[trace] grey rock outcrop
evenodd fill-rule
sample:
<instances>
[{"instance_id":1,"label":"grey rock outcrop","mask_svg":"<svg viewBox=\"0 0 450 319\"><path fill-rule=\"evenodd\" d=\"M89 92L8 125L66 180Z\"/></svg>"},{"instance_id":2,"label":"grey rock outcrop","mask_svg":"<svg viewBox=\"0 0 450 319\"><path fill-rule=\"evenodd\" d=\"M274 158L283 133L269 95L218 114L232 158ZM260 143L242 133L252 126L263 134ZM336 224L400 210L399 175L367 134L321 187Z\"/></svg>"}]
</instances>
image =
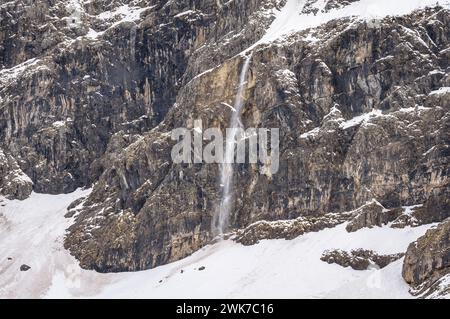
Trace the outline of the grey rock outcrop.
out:
<instances>
[{"instance_id":1,"label":"grey rock outcrop","mask_svg":"<svg viewBox=\"0 0 450 319\"><path fill-rule=\"evenodd\" d=\"M450 287L449 275L450 273L450 219L447 219L436 227L428 230L424 236L420 237L417 241L410 244L406 253L402 272L404 280L411 285L413 294L425 296L434 295L441 295L448 294Z\"/></svg>"},{"instance_id":2,"label":"grey rock outcrop","mask_svg":"<svg viewBox=\"0 0 450 319\"><path fill-rule=\"evenodd\" d=\"M355 217L350 221L346 227L347 232L354 232L362 228L366 227L371 228L374 226L380 226L384 225L398 217L396 211L391 211L387 210L378 202L375 199L355 211Z\"/></svg>"},{"instance_id":3,"label":"grey rock outcrop","mask_svg":"<svg viewBox=\"0 0 450 319\"><path fill-rule=\"evenodd\" d=\"M236 241L244 245L252 245L257 244L260 240L269 239L285 239L290 240L306 233L319 231L328 228L332 228L348 220L353 215L346 213L341 213L339 214L329 214L321 216L310 216L300 217L294 220L266 221L260 221L250 225L244 229L238 231L235 238Z\"/></svg>"},{"instance_id":4,"label":"grey rock outcrop","mask_svg":"<svg viewBox=\"0 0 450 319\"><path fill-rule=\"evenodd\" d=\"M450 295L450 274L446 274L430 285L421 293L417 289L414 293L422 298L429 299L449 299Z\"/></svg>"},{"instance_id":5,"label":"grey rock outcrop","mask_svg":"<svg viewBox=\"0 0 450 319\"><path fill-rule=\"evenodd\" d=\"M19 166L15 160L11 155L4 153L0 148L0 194L4 195L8 198L13 199L17 199L21 200L27 198L31 194L33 187L33 183L29 177L23 173Z\"/></svg>"},{"instance_id":6,"label":"grey rock outcrop","mask_svg":"<svg viewBox=\"0 0 450 319\"><path fill-rule=\"evenodd\" d=\"M177 93L184 83L215 61L210 51L208 59L194 67L188 64L192 54L201 55L212 38L228 44L227 54L232 55L255 41L272 17L264 13L279 2L270 0L232 1L222 5L217 0L193 1L141 1L137 0L115 1L43 1L14 0L1 5L0 14L0 144L17 160L22 170L34 181L34 191L48 193L70 192L79 187L88 186L97 180L111 156L111 137L117 133L123 137L125 146L130 144L161 121L175 101ZM227 40L238 29L245 31L239 41ZM253 23L246 27L250 18L258 20L258 24Z\"/></svg>"},{"instance_id":7,"label":"grey rock outcrop","mask_svg":"<svg viewBox=\"0 0 450 319\"><path fill-rule=\"evenodd\" d=\"M441 221L447 217L450 210L449 200L445 195L439 194L436 198L432 193L424 204L388 209L384 208L380 203L375 200L373 200L353 212L355 216L348 224L346 228L348 232L353 232L363 228L371 228L375 226L381 227L382 226L388 225L392 228L403 228L408 226L415 227L422 225Z\"/></svg>"},{"instance_id":8,"label":"grey rock outcrop","mask_svg":"<svg viewBox=\"0 0 450 319\"><path fill-rule=\"evenodd\" d=\"M380 255L371 250L360 249L352 250L351 252L347 252L342 250L337 249L335 250L325 251L321 257L321 260L329 264L333 264L335 263L343 267L350 267L356 270L367 270L370 266L374 266L380 268L380 269L385 267L391 263L403 257L404 253L393 254L385 255Z\"/></svg>"},{"instance_id":9,"label":"grey rock outcrop","mask_svg":"<svg viewBox=\"0 0 450 319\"><path fill-rule=\"evenodd\" d=\"M334 9L340 9L351 4L352 3L360 1L358 0L331 0L325 1L325 4L323 1L313 0L307 0L303 8L302 13L308 14L312 14L317 15L318 11L324 13L329 12Z\"/></svg>"}]
</instances>

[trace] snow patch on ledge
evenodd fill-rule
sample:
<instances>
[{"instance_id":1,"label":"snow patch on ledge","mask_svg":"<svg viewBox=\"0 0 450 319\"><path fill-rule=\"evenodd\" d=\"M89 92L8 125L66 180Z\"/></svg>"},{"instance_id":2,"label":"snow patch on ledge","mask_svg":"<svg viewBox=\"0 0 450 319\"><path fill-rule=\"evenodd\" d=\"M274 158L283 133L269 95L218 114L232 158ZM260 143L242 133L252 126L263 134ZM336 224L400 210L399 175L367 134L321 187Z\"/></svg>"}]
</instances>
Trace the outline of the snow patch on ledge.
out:
<instances>
[{"instance_id":1,"label":"snow patch on ledge","mask_svg":"<svg viewBox=\"0 0 450 319\"><path fill-rule=\"evenodd\" d=\"M37 71L42 68L46 68L45 64L37 68L32 68L38 65L41 61L42 60L36 58L32 58L13 67L8 69L4 69L0 70L0 83L4 85L5 87L8 82L13 81L18 78L23 74L27 72L30 68L31 69L34 71L32 72Z\"/></svg>"},{"instance_id":2,"label":"snow patch on ledge","mask_svg":"<svg viewBox=\"0 0 450 319\"><path fill-rule=\"evenodd\" d=\"M372 118L382 116L382 111L380 110L372 110L371 112L360 115L355 117L340 124L340 127L345 130L346 129L362 124L368 121Z\"/></svg>"},{"instance_id":3,"label":"snow patch on ledge","mask_svg":"<svg viewBox=\"0 0 450 319\"><path fill-rule=\"evenodd\" d=\"M106 30L102 31L97 31L91 28L89 30L85 37L91 40L95 40L102 36L105 32L125 22L135 22L139 20L142 13L157 6L155 5L147 7L142 7L123 5L110 11L106 11L96 16L96 18L106 21L117 20L117 21L111 24Z\"/></svg>"},{"instance_id":4,"label":"snow patch on ledge","mask_svg":"<svg viewBox=\"0 0 450 319\"><path fill-rule=\"evenodd\" d=\"M318 135L320 132L320 127L317 127L313 129L300 135L301 140L302 139L306 139L310 137L314 137Z\"/></svg>"},{"instance_id":5,"label":"snow patch on ledge","mask_svg":"<svg viewBox=\"0 0 450 319\"><path fill-rule=\"evenodd\" d=\"M429 95L439 95L446 94L450 93L450 87L442 87L437 90L432 91Z\"/></svg>"}]
</instances>

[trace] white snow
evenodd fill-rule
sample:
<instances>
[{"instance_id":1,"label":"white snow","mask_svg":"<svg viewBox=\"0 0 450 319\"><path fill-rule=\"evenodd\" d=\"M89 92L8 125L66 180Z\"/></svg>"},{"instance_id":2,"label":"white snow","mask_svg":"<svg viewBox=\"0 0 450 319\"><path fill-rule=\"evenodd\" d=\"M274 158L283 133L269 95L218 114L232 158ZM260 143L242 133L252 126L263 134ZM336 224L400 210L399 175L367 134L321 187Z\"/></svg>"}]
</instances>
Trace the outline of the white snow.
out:
<instances>
[{"instance_id":1,"label":"white snow","mask_svg":"<svg viewBox=\"0 0 450 319\"><path fill-rule=\"evenodd\" d=\"M26 184L28 183L33 184L33 183L30 177L23 172L23 171L19 169L9 173L15 175L13 181L13 182L22 184Z\"/></svg>"},{"instance_id":2,"label":"white snow","mask_svg":"<svg viewBox=\"0 0 450 319\"><path fill-rule=\"evenodd\" d=\"M436 70L438 69L431 71L430 71L428 75L434 75L436 74L445 75L445 72L441 70Z\"/></svg>"},{"instance_id":3,"label":"white snow","mask_svg":"<svg viewBox=\"0 0 450 319\"><path fill-rule=\"evenodd\" d=\"M66 122L64 121L56 121L52 123L52 126L55 128L60 128L65 126L66 124Z\"/></svg>"},{"instance_id":4,"label":"white snow","mask_svg":"<svg viewBox=\"0 0 450 319\"><path fill-rule=\"evenodd\" d=\"M317 2L316 6L319 10L318 15L310 14L302 14L301 12L307 0L288 0L286 4L281 10L276 13L276 18L260 42L270 42L291 33L319 26L334 19L348 17L352 16L367 20L383 18L387 16L399 16L407 14L417 9L423 8L427 6L433 7L437 4L450 8L450 1L446 0L442 1L430 0L361 0L339 9L332 10L326 13L321 12L327 2L322 0Z\"/></svg>"},{"instance_id":5,"label":"white snow","mask_svg":"<svg viewBox=\"0 0 450 319\"><path fill-rule=\"evenodd\" d=\"M132 22L137 20L140 18L140 14L144 11L148 9L147 7L143 8L139 7L131 7L127 5L123 5L115 9L112 13L114 16L118 14L122 17L120 21L121 22ZM105 14L104 12L103 15Z\"/></svg>"},{"instance_id":6,"label":"white snow","mask_svg":"<svg viewBox=\"0 0 450 319\"><path fill-rule=\"evenodd\" d=\"M437 95L446 94L450 93L450 87L442 87L437 90L431 92L430 95Z\"/></svg>"},{"instance_id":7,"label":"white snow","mask_svg":"<svg viewBox=\"0 0 450 319\"><path fill-rule=\"evenodd\" d=\"M340 124L340 127L345 130L345 129L365 123L371 119L380 116L382 116L382 111L380 110L372 110L372 111L355 117Z\"/></svg>"},{"instance_id":8,"label":"white snow","mask_svg":"<svg viewBox=\"0 0 450 319\"><path fill-rule=\"evenodd\" d=\"M444 295L443 296L444 291L450 287L450 274L447 274L438 280L434 285L437 285L438 288L432 293L428 296L428 298L433 299L450 299L450 294Z\"/></svg>"},{"instance_id":9,"label":"white snow","mask_svg":"<svg viewBox=\"0 0 450 319\"><path fill-rule=\"evenodd\" d=\"M303 139L307 139L307 138L316 136L320 131L320 127L317 127L313 129L300 135L300 138Z\"/></svg>"},{"instance_id":10,"label":"white snow","mask_svg":"<svg viewBox=\"0 0 450 319\"><path fill-rule=\"evenodd\" d=\"M0 70L0 84L5 86L11 81L15 80L24 74L32 72L36 72L43 69L49 69L44 65L39 65L41 60L34 58L32 58L13 67L8 69L4 69Z\"/></svg>"},{"instance_id":11,"label":"white snow","mask_svg":"<svg viewBox=\"0 0 450 319\"><path fill-rule=\"evenodd\" d=\"M94 29L90 28L89 29L89 30L87 34L84 36L92 40L94 40L98 38L99 37L105 33L101 31L95 31Z\"/></svg>"},{"instance_id":12,"label":"white snow","mask_svg":"<svg viewBox=\"0 0 450 319\"><path fill-rule=\"evenodd\" d=\"M418 208L423 206L421 203L420 205L406 206L401 207L404 209L404 213L402 213L408 216L412 216L413 213L415 208Z\"/></svg>"},{"instance_id":13,"label":"white snow","mask_svg":"<svg viewBox=\"0 0 450 319\"><path fill-rule=\"evenodd\" d=\"M66 18L65 19L69 27L76 28L78 28L82 26L83 20L82 22L82 17L85 12L83 6L82 0L69 0L66 6L69 12L70 12L70 16Z\"/></svg>"},{"instance_id":14,"label":"white snow","mask_svg":"<svg viewBox=\"0 0 450 319\"><path fill-rule=\"evenodd\" d=\"M117 19L117 21L113 23L104 31L97 31L91 28L90 27L88 33L84 36L92 40L98 39L101 36L107 31L125 22L135 22L140 19L141 14L145 11L156 7L156 5L147 7L130 6L126 4L121 6L111 11L107 11L103 12L96 16L98 19L107 21L113 19Z\"/></svg>"},{"instance_id":15,"label":"white snow","mask_svg":"<svg viewBox=\"0 0 450 319\"><path fill-rule=\"evenodd\" d=\"M221 102L221 104L229 108L232 112L236 112L236 109L232 106L229 104L225 102Z\"/></svg>"},{"instance_id":16,"label":"white snow","mask_svg":"<svg viewBox=\"0 0 450 319\"><path fill-rule=\"evenodd\" d=\"M178 18L188 15L195 13L195 11L193 10L187 10L185 11L180 13L174 16L174 17Z\"/></svg>"},{"instance_id":17,"label":"white snow","mask_svg":"<svg viewBox=\"0 0 450 319\"><path fill-rule=\"evenodd\" d=\"M5 8L11 5L17 5L17 3L13 0L14 1L10 1L5 3L0 4L0 8Z\"/></svg>"},{"instance_id":18,"label":"white snow","mask_svg":"<svg viewBox=\"0 0 450 319\"><path fill-rule=\"evenodd\" d=\"M2 205L6 204L6 206L0 206L0 297L36 297L43 296L54 276L58 273L58 269L65 269L68 264L67 259L68 253L63 249L62 242L65 229L69 226L70 220L64 218L65 210L69 203L73 200L88 193L88 191L78 191L67 195L46 195L33 193L28 199L23 201L3 199ZM20 272L19 267L23 264L27 264L33 268L27 272Z\"/></svg>"},{"instance_id":19,"label":"white snow","mask_svg":"<svg viewBox=\"0 0 450 319\"><path fill-rule=\"evenodd\" d=\"M18 168L10 168L10 169L5 177L5 180L8 180L7 185L9 185L14 182L14 183L19 184L33 184L33 183L30 177L24 173L21 169L17 167ZM7 158L4 152L0 149L0 163L2 162L6 162ZM0 191L2 188L0 183L0 185Z\"/></svg>"},{"instance_id":20,"label":"white snow","mask_svg":"<svg viewBox=\"0 0 450 319\"><path fill-rule=\"evenodd\" d=\"M10 201L3 198L0 210L0 298L10 297L23 298L27 297L126 298L248 298L276 297L335 298L357 297L364 298L410 298L407 285L401 278L402 261L398 261L381 270L356 271L320 261L321 254L328 249L338 249L349 250L359 248L371 249L380 253L395 253L405 251L409 243L421 236L431 225L414 228L396 229L380 227L349 233L345 230L345 224L315 233L310 233L289 241L283 240L266 240L256 245L247 247L231 241L224 241L207 246L185 259L150 270L132 273L104 274L80 269L76 261L63 247L63 236L71 221L63 216L69 203L77 198L88 194L89 190L79 190L74 193L65 195L47 195L34 193L25 201ZM27 264L32 268L26 272L19 271L20 264ZM202 272L197 269L202 266L206 267Z\"/></svg>"},{"instance_id":21,"label":"white snow","mask_svg":"<svg viewBox=\"0 0 450 319\"><path fill-rule=\"evenodd\" d=\"M429 107L425 107L420 105L416 105L415 107L402 108L392 113L394 114L398 112L403 113L411 113L418 112L419 114L423 111L429 111L433 109Z\"/></svg>"}]
</instances>

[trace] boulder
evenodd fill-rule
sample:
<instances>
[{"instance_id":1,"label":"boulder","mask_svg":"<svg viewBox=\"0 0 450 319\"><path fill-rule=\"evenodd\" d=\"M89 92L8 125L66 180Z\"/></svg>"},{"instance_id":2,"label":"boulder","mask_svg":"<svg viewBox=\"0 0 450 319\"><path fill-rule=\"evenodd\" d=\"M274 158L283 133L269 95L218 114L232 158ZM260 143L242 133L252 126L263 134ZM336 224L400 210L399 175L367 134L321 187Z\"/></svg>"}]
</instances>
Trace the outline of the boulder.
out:
<instances>
[{"instance_id":1,"label":"boulder","mask_svg":"<svg viewBox=\"0 0 450 319\"><path fill-rule=\"evenodd\" d=\"M20 271L24 272L30 270L31 268L31 267L25 264L24 264L20 266Z\"/></svg>"}]
</instances>

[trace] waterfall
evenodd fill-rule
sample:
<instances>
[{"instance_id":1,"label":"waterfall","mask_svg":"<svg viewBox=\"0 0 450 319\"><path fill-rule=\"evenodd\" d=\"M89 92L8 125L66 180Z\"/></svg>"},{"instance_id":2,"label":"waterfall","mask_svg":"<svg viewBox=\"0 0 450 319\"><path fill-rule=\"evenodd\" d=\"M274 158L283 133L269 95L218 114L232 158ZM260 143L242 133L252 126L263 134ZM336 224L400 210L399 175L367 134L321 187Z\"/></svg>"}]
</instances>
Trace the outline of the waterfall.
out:
<instances>
[{"instance_id":1,"label":"waterfall","mask_svg":"<svg viewBox=\"0 0 450 319\"><path fill-rule=\"evenodd\" d=\"M221 200L219 208L217 209L213 219L213 233L221 238L228 229L229 225L229 219L234 197L232 187L234 171L234 161L236 138L239 128L242 128L242 123L240 114L244 103L244 99L243 95L246 87L247 82L246 81L252 55L245 56L245 60L241 70L238 89L235 99L230 120L229 129L227 132L224 159L220 167L221 171Z\"/></svg>"}]
</instances>

